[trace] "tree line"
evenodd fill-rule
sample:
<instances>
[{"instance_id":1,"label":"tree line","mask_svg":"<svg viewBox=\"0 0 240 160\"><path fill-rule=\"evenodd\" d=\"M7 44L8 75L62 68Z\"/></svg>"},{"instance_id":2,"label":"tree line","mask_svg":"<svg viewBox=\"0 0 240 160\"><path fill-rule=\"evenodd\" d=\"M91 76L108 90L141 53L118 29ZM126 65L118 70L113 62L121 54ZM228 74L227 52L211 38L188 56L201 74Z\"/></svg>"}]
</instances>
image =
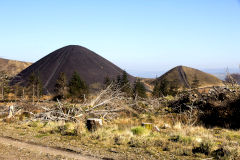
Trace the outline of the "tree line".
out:
<instances>
[{"instance_id":1,"label":"tree line","mask_svg":"<svg viewBox=\"0 0 240 160\"><path fill-rule=\"evenodd\" d=\"M89 93L89 88L87 84L81 79L80 75L76 72L74 72L71 78L67 84L67 79L64 73L61 73L57 80L54 91L55 91L56 97L60 98L73 97L83 99L87 97ZM123 92L124 92L126 96L138 96L144 98L146 98L146 89L144 85L140 80L141 79L137 79L132 87L130 82L129 81L126 71L123 71L122 75L117 75L116 79L112 79L107 76L104 80L104 87L103 89L112 84L117 88L118 88Z\"/></svg>"},{"instance_id":2,"label":"tree line","mask_svg":"<svg viewBox=\"0 0 240 160\"><path fill-rule=\"evenodd\" d=\"M155 82L154 87L152 94L153 96L158 98L159 97L168 96L168 95L172 96L176 96L180 90L179 91L180 87L184 88L180 91L182 91L186 90L185 86L180 86L179 80L177 79L171 80L173 81L168 81L167 79L157 80L156 78ZM200 86L200 82L196 75L194 75L192 82L190 85L190 89L196 90Z\"/></svg>"},{"instance_id":3,"label":"tree line","mask_svg":"<svg viewBox=\"0 0 240 160\"><path fill-rule=\"evenodd\" d=\"M89 87L87 84L80 76L77 72L74 72L68 82L66 75L62 72L57 79L54 88L54 98L59 99L72 98L84 100L89 94ZM39 100L42 95L44 91L41 79L37 73L33 72L29 78L27 87L22 87L21 85L17 85L10 87L8 84L11 79L7 75L6 73L0 73L1 98L3 101L5 96L5 95L9 93L13 93L17 97L25 97L26 94L30 98L32 98L32 101ZM132 86L128 78L128 75L126 71L123 71L121 75L118 75L115 79L108 78L110 77L105 77L104 81L104 85L105 89L108 85L112 84L121 90L126 96L136 98L138 97L143 98L147 98L147 91L143 82L138 78L135 81ZM179 85L178 80L168 81L165 79L160 81L155 80L154 88L152 94L153 97L161 97L169 95L175 96L178 92L180 86ZM196 76L195 76L190 88L194 89L199 87L199 81Z\"/></svg>"}]
</instances>

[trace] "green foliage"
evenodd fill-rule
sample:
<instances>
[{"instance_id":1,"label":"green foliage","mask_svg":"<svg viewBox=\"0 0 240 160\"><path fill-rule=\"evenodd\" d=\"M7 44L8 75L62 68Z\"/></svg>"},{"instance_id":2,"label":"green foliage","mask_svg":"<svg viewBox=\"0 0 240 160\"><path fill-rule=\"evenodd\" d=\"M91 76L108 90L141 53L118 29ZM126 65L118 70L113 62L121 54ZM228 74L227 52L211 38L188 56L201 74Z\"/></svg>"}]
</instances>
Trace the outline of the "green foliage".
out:
<instances>
[{"instance_id":1,"label":"green foliage","mask_svg":"<svg viewBox=\"0 0 240 160\"><path fill-rule=\"evenodd\" d=\"M120 87L121 83L121 75L118 75L116 79L117 83L117 85L119 85Z\"/></svg>"},{"instance_id":2,"label":"green foliage","mask_svg":"<svg viewBox=\"0 0 240 160\"><path fill-rule=\"evenodd\" d=\"M42 95L43 91L42 81L41 80L39 75L34 72L32 72L30 76L28 81L29 83L29 90L32 92L28 92L34 97L36 94L38 98Z\"/></svg>"},{"instance_id":3,"label":"green foliage","mask_svg":"<svg viewBox=\"0 0 240 160\"><path fill-rule=\"evenodd\" d=\"M168 80L164 79L159 82L156 81L153 91L153 93L152 93L154 97L158 97L165 96L169 95L174 96L177 94L179 86L178 85L178 81L176 80L170 81L166 81Z\"/></svg>"},{"instance_id":4,"label":"green foliage","mask_svg":"<svg viewBox=\"0 0 240 160\"><path fill-rule=\"evenodd\" d=\"M168 89L169 82L170 81L168 81L164 79L165 80L160 81L160 83L156 82L155 87L154 85L153 96L157 97L166 96L168 95L168 91L169 87Z\"/></svg>"},{"instance_id":5,"label":"green foliage","mask_svg":"<svg viewBox=\"0 0 240 160\"><path fill-rule=\"evenodd\" d=\"M154 97L158 97L157 98L162 96L159 88L160 88L159 84L156 82L154 86L154 88L152 94Z\"/></svg>"},{"instance_id":6,"label":"green foliage","mask_svg":"<svg viewBox=\"0 0 240 160\"><path fill-rule=\"evenodd\" d=\"M67 88L67 80L65 74L62 72L61 72L56 82L54 90L57 96L57 97L62 98L64 98L66 94L67 90L66 92Z\"/></svg>"},{"instance_id":7,"label":"green foliage","mask_svg":"<svg viewBox=\"0 0 240 160\"><path fill-rule=\"evenodd\" d=\"M146 95L146 89L143 83L139 81L141 80L139 79L138 78L135 82L134 87L134 95L137 96L144 98L148 97Z\"/></svg>"},{"instance_id":8,"label":"green foliage","mask_svg":"<svg viewBox=\"0 0 240 160\"><path fill-rule=\"evenodd\" d=\"M123 71L121 79L121 86L125 85L125 84L129 83L128 76L127 77L127 72L125 71Z\"/></svg>"},{"instance_id":9,"label":"green foliage","mask_svg":"<svg viewBox=\"0 0 240 160\"><path fill-rule=\"evenodd\" d=\"M177 79L174 80L169 83L169 86L170 84L168 94L174 96L178 93L179 85L179 84Z\"/></svg>"},{"instance_id":10,"label":"green foliage","mask_svg":"<svg viewBox=\"0 0 240 160\"><path fill-rule=\"evenodd\" d=\"M119 74L117 77L117 84L121 89L121 91L126 93L128 96L132 95L132 89L130 85L130 83L128 79L128 76L126 71L123 71L122 75L120 76Z\"/></svg>"},{"instance_id":11,"label":"green foliage","mask_svg":"<svg viewBox=\"0 0 240 160\"><path fill-rule=\"evenodd\" d=\"M77 72L74 72L69 82L68 88L69 86L69 92L70 96L78 98L82 98L83 99L85 94L85 96L88 95L88 87L86 83L82 80Z\"/></svg>"},{"instance_id":12,"label":"green foliage","mask_svg":"<svg viewBox=\"0 0 240 160\"><path fill-rule=\"evenodd\" d=\"M111 83L115 83L115 80L110 78L107 76L104 78L104 83L105 87L109 86Z\"/></svg>"},{"instance_id":13,"label":"green foliage","mask_svg":"<svg viewBox=\"0 0 240 160\"><path fill-rule=\"evenodd\" d=\"M139 126L137 127L135 127L131 129L132 133L135 135L142 135L147 133L148 131L149 130L143 127Z\"/></svg>"}]
</instances>

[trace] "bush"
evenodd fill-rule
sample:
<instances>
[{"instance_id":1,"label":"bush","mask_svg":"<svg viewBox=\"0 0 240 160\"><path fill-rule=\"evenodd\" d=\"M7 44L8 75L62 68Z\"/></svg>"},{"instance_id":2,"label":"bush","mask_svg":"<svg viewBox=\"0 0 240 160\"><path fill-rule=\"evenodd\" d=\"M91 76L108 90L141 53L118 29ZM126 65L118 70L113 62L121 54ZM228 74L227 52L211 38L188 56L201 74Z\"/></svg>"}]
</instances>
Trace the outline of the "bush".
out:
<instances>
[{"instance_id":1,"label":"bush","mask_svg":"<svg viewBox=\"0 0 240 160\"><path fill-rule=\"evenodd\" d=\"M228 159L231 153L227 150L222 148L220 148L216 150L211 153L211 154L215 159L220 160L224 159Z\"/></svg>"},{"instance_id":2,"label":"bush","mask_svg":"<svg viewBox=\"0 0 240 160\"><path fill-rule=\"evenodd\" d=\"M201 143L199 147L194 147L192 150L193 154L197 153L201 153L206 155L210 155L209 154L211 150L211 144L206 142L202 142L204 143Z\"/></svg>"}]
</instances>

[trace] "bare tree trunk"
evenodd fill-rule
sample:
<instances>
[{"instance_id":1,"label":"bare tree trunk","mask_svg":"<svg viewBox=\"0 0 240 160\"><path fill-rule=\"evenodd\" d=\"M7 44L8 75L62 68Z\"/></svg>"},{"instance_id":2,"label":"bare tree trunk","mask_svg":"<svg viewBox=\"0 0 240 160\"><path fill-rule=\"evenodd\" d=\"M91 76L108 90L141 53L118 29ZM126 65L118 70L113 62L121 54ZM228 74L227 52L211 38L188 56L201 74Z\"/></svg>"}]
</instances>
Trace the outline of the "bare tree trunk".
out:
<instances>
[{"instance_id":1,"label":"bare tree trunk","mask_svg":"<svg viewBox=\"0 0 240 160\"><path fill-rule=\"evenodd\" d=\"M2 100L4 100L4 85L2 85Z\"/></svg>"},{"instance_id":2,"label":"bare tree trunk","mask_svg":"<svg viewBox=\"0 0 240 160\"><path fill-rule=\"evenodd\" d=\"M37 97L39 103L39 85L37 85Z\"/></svg>"},{"instance_id":3,"label":"bare tree trunk","mask_svg":"<svg viewBox=\"0 0 240 160\"><path fill-rule=\"evenodd\" d=\"M34 102L35 92L35 86L33 84L33 89L32 102L34 106Z\"/></svg>"},{"instance_id":4,"label":"bare tree trunk","mask_svg":"<svg viewBox=\"0 0 240 160\"><path fill-rule=\"evenodd\" d=\"M24 89L23 87L22 96L23 101L25 96L24 93L25 95L24 90Z\"/></svg>"}]
</instances>

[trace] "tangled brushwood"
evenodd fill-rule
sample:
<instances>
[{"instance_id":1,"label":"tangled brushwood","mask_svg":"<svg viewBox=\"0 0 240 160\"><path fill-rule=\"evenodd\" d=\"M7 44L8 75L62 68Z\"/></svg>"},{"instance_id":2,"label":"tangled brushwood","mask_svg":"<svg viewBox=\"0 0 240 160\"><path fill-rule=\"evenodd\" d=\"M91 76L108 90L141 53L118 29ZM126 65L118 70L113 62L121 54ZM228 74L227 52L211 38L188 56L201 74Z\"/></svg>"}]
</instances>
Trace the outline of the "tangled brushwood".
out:
<instances>
[{"instance_id":1,"label":"tangled brushwood","mask_svg":"<svg viewBox=\"0 0 240 160\"><path fill-rule=\"evenodd\" d=\"M216 87L210 88L205 91L194 89L181 92L174 97L168 96L157 98L152 98L130 97L117 85L111 83L108 87L97 93L86 98L84 101L73 103L66 100L46 101L41 101L33 105L31 102L23 101L15 103L9 103L0 107L0 117L4 121L0 123L0 132L4 132L5 135L15 132L25 139L29 139L36 141L40 140L43 143L53 142L61 146L65 144L65 147L77 146L80 148L89 145L88 150L93 150L94 154L99 153L95 150L98 148L106 155L110 155L116 159L132 159L136 157L146 159L171 159L173 156L176 159L202 159L206 158L219 159L240 159L240 143L239 131L231 130L240 128L238 123L240 111L238 109L240 101L240 91L238 86L224 87ZM132 156L126 158L127 154Z\"/></svg>"},{"instance_id":2,"label":"tangled brushwood","mask_svg":"<svg viewBox=\"0 0 240 160\"><path fill-rule=\"evenodd\" d=\"M97 94L93 95L84 101L80 103L73 104L66 101L61 102L57 99L57 103L48 101L31 105L30 103L22 101L10 106L7 110L6 107L2 107L1 116L7 115L6 119L10 119L12 120L17 118L24 119L30 121L38 120L41 121L54 121L77 122L85 120L88 118L98 118L103 119L106 121L110 121L123 116L134 117L138 117L139 114L146 114L158 116L165 116L172 120L172 123L178 122L189 125L203 125L207 127L212 127L216 126L235 129L240 127L238 123L240 111L238 109L240 102L239 90L238 86L232 87L213 87L202 93L195 89L181 92L174 97L170 96L155 98L142 98L138 97L132 98L127 96L119 87L112 83Z\"/></svg>"}]
</instances>

